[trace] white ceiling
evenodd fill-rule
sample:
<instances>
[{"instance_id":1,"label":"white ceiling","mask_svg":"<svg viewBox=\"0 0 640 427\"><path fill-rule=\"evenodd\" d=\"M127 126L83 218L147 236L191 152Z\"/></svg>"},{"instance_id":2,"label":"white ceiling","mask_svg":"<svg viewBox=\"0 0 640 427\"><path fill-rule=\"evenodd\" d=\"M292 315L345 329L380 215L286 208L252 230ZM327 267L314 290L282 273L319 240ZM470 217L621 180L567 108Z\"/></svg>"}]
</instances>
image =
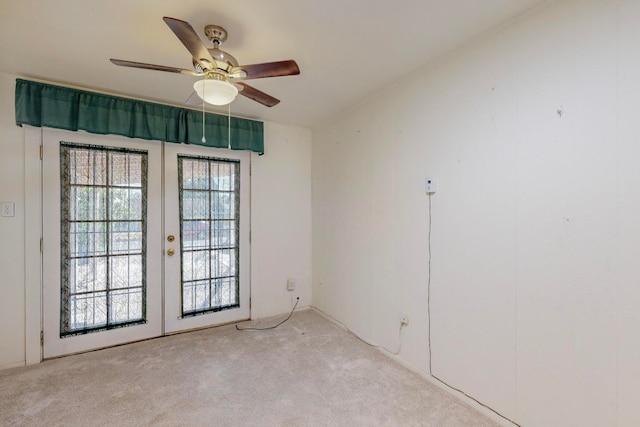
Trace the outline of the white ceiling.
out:
<instances>
[{"instance_id":1,"label":"white ceiling","mask_svg":"<svg viewBox=\"0 0 640 427\"><path fill-rule=\"evenodd\" d=\"M197 78L192 76L118 67L108 61L114 58L186 68L191 66L191 56L161 18L168 16L188 21L204 40L203 27L209 23L226 27L229 37L222 49L232 54L243 64L295 59L301 68L301 75L255 80L247 83L283 101L276 106L268 108L240 96L230 106L233 115L314 128L384 87L424 66L430 61L511 20L523 12L549 0L182 0L0 0L0 71L25 77L182 106L192 92L192 84Z\"/></svg>"}]
</instances>

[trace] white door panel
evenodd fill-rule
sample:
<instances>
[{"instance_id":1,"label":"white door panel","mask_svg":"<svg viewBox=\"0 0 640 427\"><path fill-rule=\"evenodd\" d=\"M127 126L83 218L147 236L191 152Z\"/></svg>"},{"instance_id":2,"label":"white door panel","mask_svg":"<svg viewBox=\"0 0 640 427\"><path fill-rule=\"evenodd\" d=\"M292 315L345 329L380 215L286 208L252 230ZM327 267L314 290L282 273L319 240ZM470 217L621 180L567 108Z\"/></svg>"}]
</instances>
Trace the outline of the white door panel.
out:
<instances>
[{"instance_id":1,"label":"white door panel","mask_svg":"<svg viewBox=\"0 0 640 427\"><path fill-rule=\"evenodd\" d=\"M165 144L165 252L173 249L174 255L165 254L165 328L168 333L242 320L250 318L250 250L249 241L250 219L250 154L246 152L219 150L192 145ZM234 258L235 251L215 249L225 245L216 244L215 229L216 218L201 218L187 213L194 201L184 194L183 227L181 234L181 213L178 163L181 158L185 160L193 159L205 165L211 162L215 166L218 160L230 160L238 164L239 192L239 220L238 229L232 231L238 233L238 279L216 279L216 276L224 276L220 269L225 267L230 256ZM193 228L201 228L205 237L199 243L192 236L198 231ZM190 315L182 313L197 309L201 304L204 308L201 313ZM229 291L233 292L230 305L226 299ZM223 262L216 254L220 252L226 257ZM210 198L220 198L216 192L211 192ZM214 209L215 201L210 201L209 210ZM168 242L169 236L174 236L174 241ZM222 286L215 285L225 280ZM185 188L183 194L190 192ZM203 188L203 195L208 192Z\"/></svg>"},{"instance_id":2,"label":"white door panel","mask_svg":"<svg viewBox=\"0 0 640 427\"><path fill-rule=\"evenodd\" d=\"M49 129L44 129L43 134L43 309L44 357L48 358L162 335L161 291L162 293L161 198L151 196L161 194L161 144L157 142L128 139L113 136L103 136ZM61 142L112 149L125 148L146 153L147 175L146 264L143 269L142 255L131 256L118 255L128 243L125 238L128 234L113 230L110 236L126 236L109 240L106 236L107 221L84 221L83 225L91 227L92 232L85 232L85 237L94 234L88 246L79 249L79 238L70 237L67 247L76 254L82 252L88 256L73 257L72 261L65 261L73 267L64 267L62 230L61 195ZM104 302L108 293L112 299L107 307L124 307L125 311L133 307L141 310L140 321L133 325L122 327L112 324L87 333L69 334L69 322L62 321L61 308L64 300L69 308L69 317L73 326L83 322L99 326L108 311L115 324L122 315L122 309L108 309ZM125 290L105 289L114 286L117 280L105 279L107 268L115 276L134 276L137 282L144 280L147 289L125 294ZM116 186L109 190L100 185L85 188L85 194L101 194L128 191ZM67 271L68 280L73 282L73 296L63 299L62 272ZM90 214L99 217L98 210L104 209L105 197L95 195ZM86 207L77 210L88 210L80 190L74 190L71 199L79 200L79 204ZM119 283L126 283L135 279L128 277L119 277ZM74 230L78 230L77 221L67 221ZM86 288L101 291L82 293ZM96 256L96 246L100 246L100 256ZM89 240L85 238L82 244L86 246ZM146 305L142 301L142 295L146 296ZM81 213L67 214L81 217ZM118 302L126 299L124 306ZM142 248L134 249L142 254ZM140 297L131 303L126 301ZM116 253L113 257L106 253Z\"/></svg>"}]
</instances>

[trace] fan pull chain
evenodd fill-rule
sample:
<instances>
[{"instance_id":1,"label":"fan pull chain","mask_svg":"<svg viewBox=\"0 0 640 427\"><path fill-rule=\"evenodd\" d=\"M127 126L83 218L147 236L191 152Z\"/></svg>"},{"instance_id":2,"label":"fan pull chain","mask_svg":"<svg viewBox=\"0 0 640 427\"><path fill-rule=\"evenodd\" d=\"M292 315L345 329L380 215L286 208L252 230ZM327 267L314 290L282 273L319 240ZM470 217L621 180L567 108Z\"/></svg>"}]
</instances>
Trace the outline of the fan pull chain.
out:
<instances>
[{"instance_id":1,"label":"fan pull chain","mask_svg":"<svg viewBox=\"0 0 640 427\"><path fill-rule=\"evenodd\" d=\"M231 125L230 106L230 102L228 105L228 149L231 149L231 130L230 132Z\"/></svg>"},{"instance_id":2,"label":"fan pull chain","mask_svg":"<svg viewBox=\"0 0 640 427\"><path fill-rule=\"evenodd\" d=\"M202 108L202 143L206 143L205 132L205 102L203 97ZM204 97L206 85L203 85L203 95Z\"/></svg>"}]
</instances>

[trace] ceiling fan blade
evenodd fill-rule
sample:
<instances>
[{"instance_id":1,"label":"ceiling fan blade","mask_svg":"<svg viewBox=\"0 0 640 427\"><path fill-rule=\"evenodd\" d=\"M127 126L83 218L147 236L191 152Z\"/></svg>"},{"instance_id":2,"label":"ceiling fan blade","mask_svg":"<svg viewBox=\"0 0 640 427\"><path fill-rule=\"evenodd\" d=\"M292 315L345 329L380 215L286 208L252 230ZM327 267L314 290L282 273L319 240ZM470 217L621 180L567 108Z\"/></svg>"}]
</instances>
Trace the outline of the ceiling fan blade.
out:
<instances>
[{"instance_id":1,"label":"ceiling fan blade","mask_svg":"<svg viewBox=\"0 0 640 427\"><path fill-rule=\"evenodd\" d=\"M196 61L205 69L212 70L216 68L216 63L198 35L190 24L184 21L169 17L162 18L191 54Z\"/></svg>"},{"instance_id":2,"label":"ceiling fan blade","mask_svg":"<svg viewBox=\"0 0 640 427\"><path fill-rule=\"evenodd\" d=\"M287 60L285 61L281 61L266 63L246 65L235 67L231 70L230 77L234 77L246 79L253 79L269 77L296 75L301 74L297 63L293 60ZM245 76L242 72L243 72L247 75Z\"/></svg>"},{"instance_id":3,"label":"ceiling fan blade","mask_svg":"<svg viewBox=\"0 0 640 427\"><path fill-rule=\"evenodd\" d=\"M194 75L202 75L192 70L166 66L123 60L115 59L111 58L110 60L114 65L136 68L146 69L176 73Z\"/></svg>"},{"instance_id":4,"label":"ceiling fan blade","mask_svg":"<svg viewBox=\"0 0 640 427\"><path fill-rule=\"evenodd\" d=\"M243 87L238 93L246 97L262 104L268 107L271 107L276 105L281 101L253 87L241 82L236 82L235 85Z\"/></svg>"}]
</instances>

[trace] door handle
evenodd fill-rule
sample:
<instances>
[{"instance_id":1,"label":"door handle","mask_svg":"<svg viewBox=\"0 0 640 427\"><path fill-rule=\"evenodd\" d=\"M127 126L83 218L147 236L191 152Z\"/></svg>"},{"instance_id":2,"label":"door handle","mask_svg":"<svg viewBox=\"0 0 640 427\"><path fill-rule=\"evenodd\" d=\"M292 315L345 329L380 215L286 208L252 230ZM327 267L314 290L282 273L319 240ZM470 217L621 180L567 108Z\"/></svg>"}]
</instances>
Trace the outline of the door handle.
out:
<instances>
[{"instance_id":1,"label":"door handle","mask_svg":"<svg viewBox=\"0 0 640 427\"><path fill-rule=\"evenodd\" d=\"M167 255L169 256L173 256L175 254L175 250L173 249L168 249L167 251Z\"/></svg>"}]
</instances>

